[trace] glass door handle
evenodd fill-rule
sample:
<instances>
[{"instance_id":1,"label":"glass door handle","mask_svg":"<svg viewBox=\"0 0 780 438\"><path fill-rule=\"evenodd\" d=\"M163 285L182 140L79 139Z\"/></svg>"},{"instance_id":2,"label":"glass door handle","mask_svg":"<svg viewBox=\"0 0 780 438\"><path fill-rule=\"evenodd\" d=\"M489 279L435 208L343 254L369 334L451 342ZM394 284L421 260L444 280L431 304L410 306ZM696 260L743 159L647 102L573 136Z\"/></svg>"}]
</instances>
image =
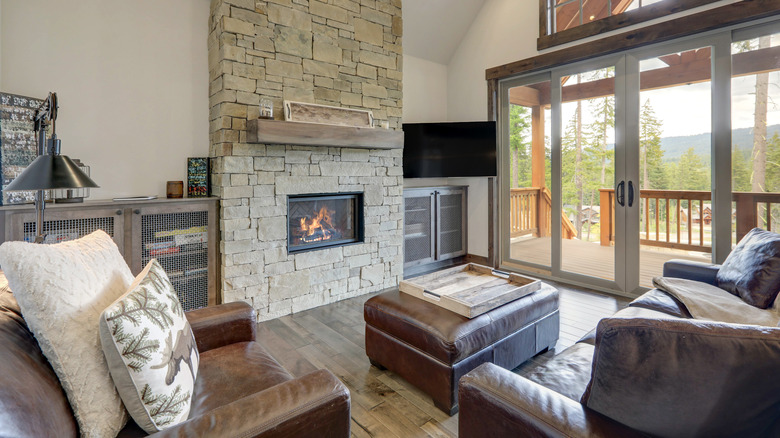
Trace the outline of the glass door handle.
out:
<instances>
[{"instance_id":1,"label":"glass door handle","mask_svg":"<svg viewBox=\"0 0 780 438\"><path fill-rule=\"evenodd\" d=\"M617 186L616 191L616 202L621 206L625 206L625 181L621 181Z\"/></svg>"},{"instance_id":2,"label":"glass door handle","mask_svg":"<svg viewBox=\"0 0 780 438\"><path fill-rule=\"evenodd\" d=\"M628 181L628 207L632 207L634 198L634 190L632 181Z\"/></svg>"}]
</instances>

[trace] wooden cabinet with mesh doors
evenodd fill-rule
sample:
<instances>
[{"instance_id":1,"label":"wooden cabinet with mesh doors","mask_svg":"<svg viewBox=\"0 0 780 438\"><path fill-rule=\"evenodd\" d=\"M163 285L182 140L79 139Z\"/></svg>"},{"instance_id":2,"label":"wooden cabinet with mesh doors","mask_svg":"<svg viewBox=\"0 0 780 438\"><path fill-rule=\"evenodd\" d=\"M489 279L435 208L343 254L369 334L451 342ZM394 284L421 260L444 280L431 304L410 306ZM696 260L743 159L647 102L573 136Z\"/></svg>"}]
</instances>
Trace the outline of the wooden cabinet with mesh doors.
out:
<instances>
[{"instance_id":1,"label":"wooden cabinet with mesh doors","mask_svg":"<svg viewBox=\"0 0 780 438\"><path fill-rule=\"evenodd\" d=\"M76 204L46 204L44 230L46 234L45 245L75 239L100 229L111 236L123 254L134 275L138 274L152 258L156 258L167 273L185 310L189 310L217 304L218 274L218 198L189 198L126 202L102 201L88 201ZM3 231L0 237L3 241L20 240L33 241L35 236L35 211L32 205L0 207L0 221Z\"/></svg>"}]
</instances>

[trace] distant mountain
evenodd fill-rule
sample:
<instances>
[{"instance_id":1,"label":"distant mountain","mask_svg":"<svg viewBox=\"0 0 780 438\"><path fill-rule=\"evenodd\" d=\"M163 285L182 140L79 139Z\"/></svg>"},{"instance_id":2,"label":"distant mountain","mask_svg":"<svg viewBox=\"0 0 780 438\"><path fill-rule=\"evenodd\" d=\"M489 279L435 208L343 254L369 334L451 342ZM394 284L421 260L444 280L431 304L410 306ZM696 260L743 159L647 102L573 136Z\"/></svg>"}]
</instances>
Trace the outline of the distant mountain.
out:
<instances>
[{"instance_id":1,"label":"distant mountain","mask_svg":"<svg viewBox=\"0 0 780 438\"><path fill-rule=\"evenodd\" d=\"M661 139L661 144L664 151L663 161L676 161L692 146L696 154L702 156L710 156L711 134L705 133L696 135L686 136L666 137ZM738 149L746 151L751 151L753 142L753 128L741 128L732 131L732 144L737 145ZM772 125L767 128L767 136L771 137L776 133L780 134L780 125Z\"/></svg>"}]
</instances>

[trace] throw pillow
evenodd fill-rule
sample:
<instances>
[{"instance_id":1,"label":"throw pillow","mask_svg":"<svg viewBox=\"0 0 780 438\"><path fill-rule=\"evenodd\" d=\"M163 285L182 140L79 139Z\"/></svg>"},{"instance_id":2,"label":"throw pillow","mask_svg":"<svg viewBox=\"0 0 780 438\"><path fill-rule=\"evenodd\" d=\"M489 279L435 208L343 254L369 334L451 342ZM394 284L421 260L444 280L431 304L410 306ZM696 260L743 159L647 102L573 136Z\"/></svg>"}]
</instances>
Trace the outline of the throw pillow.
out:
<instances>
[{"instance_id":1,"label":"throw pillow","mask_svg":"<svg viewBox=\"0 0 780 438\"><path fill-rule=\"evenodd\" d=\"M127 415L110 375L99 340L98 320L102 311L126 291L133 279L132 273L111 237L101 230L87 236L73 241L50 245L21 242L4 242L0 248L0 262L28 326L38 341L44 355L52 366L67 396L82 435L86 437L115 437L126 423Z\"/></svg>"},{"instance_id":2,"label":"throw pillow","mask_svg":"<svg viewBox=\"0 0 780 438\"><path fill-rule=\"evenodd\" d=\"M764 436L777 419L777 408L780 404L780 380L766 377L775 374L780 358L780 328L762 327L685 319L606 318L598 323L590 382L580 402L587 407L650 436L667 437Z\"/></svg>"},{"instance_id":3,"label":"throw pillow","mask_svg":"<svg viewBox=\"0 0 780 438\"><path fill-rule=\"evenodd\" d=\"M100 318L100 337L111 374L121 397L131 416L142 429L150 434L184 421L188 418L193 390L199 363L199 356L191 328L185 316L176 293L165 272L156 260L152 259L137 277L126 293L105 309Z\"/></svg>"},{"instance_id":4,"label":"throw pillow","mask_svg":"<svg viewBox=\"0 0 780 438\"><path fill-rule=\"evenodd\" d=\"M745 302L759 308L766 309L773 303L780 290L780 235L756 227L740 240L724 262L716 276L719 287L742 298Z\"/></svg>"}]
</instances>

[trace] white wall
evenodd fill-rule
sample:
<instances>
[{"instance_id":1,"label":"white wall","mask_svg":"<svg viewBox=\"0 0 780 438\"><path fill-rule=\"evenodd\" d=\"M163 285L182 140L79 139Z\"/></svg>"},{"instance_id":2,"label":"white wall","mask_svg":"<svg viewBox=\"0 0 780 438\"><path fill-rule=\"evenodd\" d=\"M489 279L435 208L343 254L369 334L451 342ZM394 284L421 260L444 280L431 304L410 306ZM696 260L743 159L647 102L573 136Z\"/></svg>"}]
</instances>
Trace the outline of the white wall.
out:
<instances>
[{"instance_id":1,"label":"white wall","mask_svg":"<svg viewBox=\"0 0 780 438\"><path fill-rule=\"evenodd\" d=\"M448 115L452 121L486 120L487 116L487 84L485 78L485 69L537 55L536 42L538 35L538 0L488 0L482 9L451 59L448 70Z\"/></svg>"},{"instance_id":2,"label":"white wall","mask_svg":"<svg viewBox=\"0 0 780 438\"><path fill-rule=\"evenodd\" d=\"M447 107L448 89L447 66L445 65L404 54L403 61L404 74L403 91L404 102L403 109L403 123L411 123L447 121Z\"/></svg>"},{"instance_id":3,"label":"white wall","mask_svg":"<svg viewBox=\"0 0 780 438\"><path fill-rule=\"evenodd\" d=\"M92 191L91 199L101 199L128 195L165 194L166 180L186 180L186 157L191 156L207 156L209 149L208 122L208 78L207 45L209 0L146 0L120 1L88 0L70 1L48 0L17 0L0 3L0 44L2 92L44 98L50 90L57 92L60 104L57 132L62 141L62 153L73 158L80 158L91 167L91 176L102 187Z\"/></svg>"}]
</instances>

